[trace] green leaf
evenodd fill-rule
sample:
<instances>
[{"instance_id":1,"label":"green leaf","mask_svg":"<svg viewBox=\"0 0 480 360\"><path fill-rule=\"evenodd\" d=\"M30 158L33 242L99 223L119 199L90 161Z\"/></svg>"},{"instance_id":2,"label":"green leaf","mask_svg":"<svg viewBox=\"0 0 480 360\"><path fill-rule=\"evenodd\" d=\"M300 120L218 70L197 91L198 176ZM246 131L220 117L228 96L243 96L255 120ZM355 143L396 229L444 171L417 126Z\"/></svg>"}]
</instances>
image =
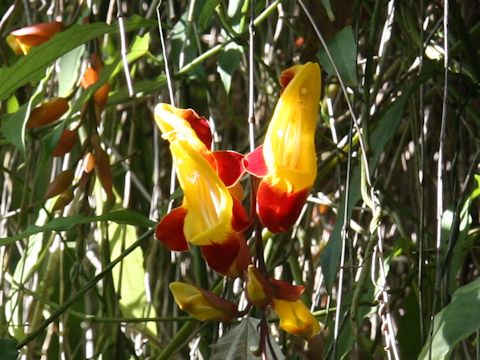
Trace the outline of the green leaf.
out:
<instances>
[{"instance_id":1,"label":"green leaf","mask_svg":"<svg viewBox=\"0 0 480 360\"><path fill-rule=\"evenodd\" d=\"M415 359L419 354L421 347L420 338L421 340L420 327L418 326L412 326L412 324L418 323L419 315L419 305L420 301L417 296L417 293L413 291L409 291L405 297L401 301L401 306L404 310L404 314L399 316L397 322L398 331L397 338L399 345L400 354L402 359Z\"/></svg>"},{"instance_id":2,"label":"green leaf","mask_svg":"<svg viewBox=\"0 0 480 360\"><path fill-rule=\"evenodd\" d=\"M357 45L354 38L352 28L349 26L344 28L328 41L327 46L338 69L340 75L345 84L349 86L356 86L358 82L356 72L356 65ZM331 63L324 48L322 48L318 54L319 60L324 70L331 75L336 75L334 68Z\"/></svg>"},{"instance_id":3,"label":"green leaf","mask_svg":"<svg viewBox=\"0 0 480 360\"><path fill-rule=\"evenodd\" d=\"M147 304L146 293L143 279L145 279L144 260L142 249L139 247L122 260L120 266L116 266L112 271L116 292L120 297L119 301L123 316L136 318L145 317L156 317L155 309ZM109 225L109 233L112 234L112 247L111 258L117 258L122 254L122 250L132 245L137 239L137 235L135 227L127 225L120 225L113 223ZM136 328L149 331L152 336L156 336L156 325L150 321L145 323L131 324Z\"/></svg>"},{"instance_id":4,"label":"green leaf","mask_svg":"<svg viewBox=\"0 0 480 360\"><path fill-rule=\"evenodd\" d=\"M20 107L15 113L9 115L2 121L1 130L6 139L17 148L24 157L26 156L25 135L26 137L26 124L29 118L32 108L38 103L39 103L42 97L43 87L46 80L45 78L37 87L34 93L27 102Z\"/></svg>"},{"instance_id":5,"label":"green leaf","mask_svg":"<svg viewBox=\"0 0 480 360\"><path fill-rule=\"evenodd\" d=\"M249 1L237 0L229 0L228 3L227 13L228 17L228 23L236 33L242 33L245 29L246 23L247 25L246 19L249 7Z\"/></svg>"},{"instance_id":6,"label":"green leaf","mask_svg":"<svg viewBox=\"0 0 480 360\"><path fill-rule=\"evenodd\" d=\"M369 159L370 173L374 170L377 164L379 158L385 146L391 139L395 133L401 121L405 104L409 94L406 94L397 99L383 115L377 128L372 132L370 141L372 154ZM324 274L327 289L331 290L337 274L342 244L341 234L343 223L343 215L345 207L345 198L344 195L341 199L338 215L332 234L320 257L320 263ZM360 184L361 180L360 168L356 167L351 180L348 207L347 219L350 219L353 208L361 198Z\"/></svg>"},{"instance_id":7,"label":"green leaf","mask_svg":"<svg viewBox=\"0 0 480 360\"><path fill-rule=\"evenodd\" d=\"M84 25L74 25L66 30L61 32L45 43L32 48L29 54L19 59L16 63L9 67L0 69L0 100L4 100L12 94L18 88L32 81L39 80L44 76L46 69L53 61L84 43L97 37L109 33L113 33L118 31L118 25L107 25L104 23L95 23ZM156 26L156 21L146 20L134 15L126 24L126 31L132 31L143 27Z\"/></svg>"},{"instance_id":8,"label":"green leaf","mask_svg":"<svg viewBox=\"0 0 480 360\"><path fill-rule=\"evenodd\" d=\"M462 205L459 216L460 217L458 227L454 224L453 217L455 214L451 211L451 221L444 226L444 220L445 216L449 210L445 211L442 217L442 244L449 240L451 232L458 232L456 235L456 239L451 254L448 250L444 257L450 256L450 263L448 275L448 290L450 294L457 288L457 275L464 262L465 258L475 244L476 236L468 236L472 222L472 217L470 214L472 202L480 195L480 176L475 173L476 186Z\"/></svg>"},{"instance_id":9,"label":"green leaf","mask_svg":"<svg viewBox=\"0 0 480 360\"><path fill-rule=\"evenodd\" d=\"M205 29L216 7L220 4L220 0L207 0L204 5L200 13L198 21L200 30L201 29Z\"/></svg>"},{"instance_id":10,"label":"green leaf","mask_svg":"<svg viewBox=\"0 0 480 360\"><path fill-rule=\"evenodd\" d=\"M465 339L478 329L480 328L480 277L470 283L457 289L454 293L451 301L445 308L435 315L433 322L434 322L433 334L431 342L427 342L424 346L418 358L419 359L447 359L457 343ZM431 348L431 358L429 353Z\"/></svg>"},{"instance_id":11,"label":"green leaf","mask_svg":"<svg viewBox=\"0 0 480 360\"><path fill-rule=\"evenodd\" d=\"M154 226L156 223L150 220L140 213L129 210L119 210L98 216L89 216L75 215L67 217L57 218L54 219L42 226L29 226L23 233L0 239L0 246L8 245L13 242L41 232L52 231L65 231L69 230L75 226L88 223L100 221L112 221L121 224L125 224L148 228Z\"/></svg>"},{"instance_id":12,"label":"green leaf","mask_svg":"<svg viewBox=\"0 0 480 360\"><path fill-rule=\"evenodd\" d=\"M135 98L142 98L164 87L166 83L166 77L162 75L153 80L134 81L133 85L135 92ZM126 87L125 87L117 91L109 94L108 101L107 105L114 105L126 102L131 98Z\"/></svg>"},{"instance_id":13,"label":"green leaf","mask_svg":"<svg viewBox=\"0 0 480 360\"><path fill-rule=\"evenodd\" d=\"M59 65L60 70L58 73L58 97L68 97L71 93L75 86L78 80L80 73L80 68L82 57L85 51L85 44L78 47L67 53L60 58Z\"/></svg>"},{"instance_id":14,"label":"green leaf","mask_svg":"<svg viewBox=\"0 0 480 360\"><path fill-rule=\"evenodd\" d=\"M253 318L245 318L240 323L240 324L230 329L213 347L211 360L258 360L258 357L252 353L252 348L256 348L259 343L259 336L257 330L260 320ZM272 337L271 342L273 346L277 359L285 359L278 345ZM272 359L273 357L269 349L267 357Z\"/></svg>"},{"instance_id":15,"label":"green leaf","mask_svg":"<svg viewBox=\"0 0 480 360\"><path fill-rule=\"evenodd\" d=\"M235 71L238 67L242 59L243 53L243 48L239 45L233 42L226 45L219 57L217 70L219 73L227 94L229 94L231 85L231 80L233 75Z\"/></svg>"},{"instance_id":16,"label":"green leaf","mask_svg":"<svg viewBox=\"0 0 480 360\"><path fill-rule=\"evenodd\" d=\"M322 4L324 7L327 13L329 20L333 22L335 19L335 17L332 10L330 0L321 0Z\"/></svg>"},{"instance_id":17,"label":"green leaf","mask_svg":"<svg viewBox=\"0 0 480 360\"><path fill-rule=\"evenodd\" d=\"M2 122L1 127L1 131L5 138L19 150L21 154L25 157L26 153L25 140L25 126L29 116L31 105L31 101L21 106L18 111L6 117Z\"/></svg>"},{"instance_id":18,"label":"green leaf","mask_svg":"<svg viewBox=\"0 0 480 360\"><path fill-rule=\"evenodd\" d=\"M17 341L13 339L0 339L0 342L1 356L3 360L16 360L18 356L18 352L16 348L17 344Z\"/></svg>"}]
</instances>

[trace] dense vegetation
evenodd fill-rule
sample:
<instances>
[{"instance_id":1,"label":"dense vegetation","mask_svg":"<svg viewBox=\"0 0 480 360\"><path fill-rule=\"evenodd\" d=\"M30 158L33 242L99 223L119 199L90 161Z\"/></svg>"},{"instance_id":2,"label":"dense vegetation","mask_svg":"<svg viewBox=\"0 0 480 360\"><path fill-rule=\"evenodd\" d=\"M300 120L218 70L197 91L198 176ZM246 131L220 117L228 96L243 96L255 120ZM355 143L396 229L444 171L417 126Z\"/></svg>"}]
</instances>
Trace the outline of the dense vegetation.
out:
<instances>
[{"instance_id":1,"label":"dense vegetation","mask_svg":"<svg viewBox=\"0 0 480 360\"><path fill-rule=\"evenodd\" d=\"M26 1L0 2L0 182L0 353L3 358L53 358L252 359L260 353L269 358L435 359L480 357L480 234L478 200L480 193L479 156L480 6L477 1L356 0L250 1L229 0L165 1ZM190 252L171 252L153 236L157 222L181 203L184 193L176 180L169 147L156 126L154 110L157 103L171 103L180 108L191 108L209 121L215 150L234 150L245 155L262 143L286 79L279 82L283 70L311 61L321 66L321 95L315 135L317 174L305 205L293 227L273 232L264 229L255 211L258 180L243 174L241 199L254 225L242 231L261 278L273 277L304 287L300 302L310 309L321 326L295 336L284 326L272 302L250 308L245 297L245 278L230 279L206 264L200 247L190 245ZM178 308L168 285L179 280L210 290L243 309L227 321L200 322Z\"/></svg>"}]
</instances>

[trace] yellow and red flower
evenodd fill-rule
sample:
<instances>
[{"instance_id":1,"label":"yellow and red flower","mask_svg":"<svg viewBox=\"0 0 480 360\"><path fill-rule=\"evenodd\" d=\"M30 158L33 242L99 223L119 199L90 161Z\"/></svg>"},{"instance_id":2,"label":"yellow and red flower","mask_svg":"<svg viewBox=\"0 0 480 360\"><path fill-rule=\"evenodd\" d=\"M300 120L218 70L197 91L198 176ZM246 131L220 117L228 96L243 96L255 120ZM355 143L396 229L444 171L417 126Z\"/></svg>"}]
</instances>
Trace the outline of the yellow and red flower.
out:
<instances>
[{"instance_id":1,"label":"yellow and red flower","mask_svg":"<svg viewBox=\"0 0 480 360\"><path fill-rule=\"evenodd\" d=\"M166 104L159 104L155 109L155 119L165 139L170 142L170 148L177 173L177 177L184 194L183 203L164 217L157 226L155 235L169 250L182 251L188 250L188 243L201 247L202 254L211 268L223 274L234 277L241 274L250 261L247 246L241 232L250 225L250 221L241 203L230 193L229 188L235 185L244 172L241 162L243 158L241 154L231 151L212 152L210 148L211 136L206 130L208 123L205 119L200 117L192 110L182 110Z\"/></svg>"},{"instance_id":2,"label":"yellow and red flower","mask_svg":"<svg viewBox=\"0 0 480 360\"><path fill-rule=\"evenodd\" d=\"M288 230L295 222L298 217L315 180L317 172L316 154L314 140L317 116L320 97L320 86L321 78L318 64L309 62L303 65L296 65L284 71L281 76L280 82L284 89L276 107L265 137L264 144L245 157L244 164L248 172L262 179L257 190L257 212L263 224L272 232L282 232Z\"/></svg>"},{"instance_id":3,"label":"yellow and red flower","mask_svg":"<svg viewBox=\"0 0 480 360\"><path fill-rule=\"evenodd\" d=\"M280 328L291 334L300 336L307 340L311 339L315 335L319 333L321 329L318 321L299 298L304 291L304 286L296 286L284 281L265 278L253 265L249 265L246 276L246 296L250 303L256 306L263 307L270 305L280 319Z\"/></svg>"},{"instance_id":4,"label":"yellow and red flower","mask_svg":"<svg viewBox=\"0 0 480 360\"><path fill-rule=\"evenodd\" d=\"M39 45L47 41L57 33L62 30L62 22L49 22L47 23L41 23L30 26L13 31L8 35L6 40L11 49L18 55L24 54L25 56L29 52L31 47Z\"/></svg>"},{"instance_id":5,"label":"yellow and red flower","mask_svg":"<svg viewBox=\"0 0 480 360\"><path fill-rule=\"evenodd\" d=\"M183 282L173 282L169 286L177 304L183 310L198 320L203 321L230 321L238 316L237 304L224 299L211 292Z\"/></svg>"},{"instance_id":6,"label":"yellow and red flower","mask_svg":"<svg viewBox=\"0 0 480 360\"><path fill-rule=\"evenodd\" d=\"M322 330L318 321L304 304L301 300L290 301L274 298L272 306L280 321L279 327L288 333L299 336L308 341Z\"/></svg>"}]
</instances>

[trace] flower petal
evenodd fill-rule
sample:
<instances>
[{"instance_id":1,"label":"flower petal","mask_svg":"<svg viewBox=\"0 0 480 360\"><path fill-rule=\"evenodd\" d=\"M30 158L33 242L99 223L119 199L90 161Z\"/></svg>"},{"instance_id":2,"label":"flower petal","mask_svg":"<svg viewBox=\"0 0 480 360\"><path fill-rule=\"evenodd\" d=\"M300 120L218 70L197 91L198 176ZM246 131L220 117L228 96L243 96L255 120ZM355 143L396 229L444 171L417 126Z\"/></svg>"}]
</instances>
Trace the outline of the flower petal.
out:
<instances>
[{"instance_id":1,"label":"flower petal","mask_svg":"<svg viewBox=\"0 0 480 360\"><path fill-rule=\"evenodd\" d=\"M197 135L200 140L204 143L207 149L211 149L212 143L212 135L211 131L210 126L207 119L198 115L193 109L184 109L176 108L172 106L171 108L172 112L188 122Z\"/></svg>"},{"instance_id":2,"label":"flower petal","mask_svg":"<svg viewBox=\"0 0 480 360\"><path fill-rule=\"evenodd\" d=\"M232 196L233 203L232 216L232 227L236 232L241 232L247 229L252 223L252 222L246 211L244 207L238 199Z\"/></svg>"},{"instance_id":3,"label":"flower petal","mask_svg":"<svg viewBox=\"0 0 480 360\"><path fill-rule=\"evenodd\" d=\"M155 235L156 239L160 241L167 248L172 251L188 251L188 245L184 235L183 229L184 225L184 221L187 211L185 208L180 206L180 207L173 209L170 213L163 217L159 223L156 227L155 231Z\"/></svg>"},{"instance_id":4,"label":"flower petal","mask_svg":"<svg viewBox=\"0 0 480 360\"><path fill-rule=\"evenodd\" d=\"M240 237L236 232L232 231L221 243L217 243L210 245L201 246L202 254L210 268L225 275L229 275L232 266L239 255L240 245Z\"/></svg>"},{"instance_id":5,"label":"flower petal","mask_svg":"<svg viewBox=\"0 0 480 360\"><path fill-rule=\"evenodd\" d=\"M280 74L279 82L282 87L282 88L286 88L290 82L301 69L302 69L303 65L295 65L291 67L282 71L281 76Z\"/></svg>"},{"instance_id":6,"label":"flower petal","mask_svg":"<svg viewBox=\"0 0 480 360\"><path fill-rule=\"evenodd\" d=\"M257 211L261 221L270 231L275 233L287 231L296 221L308 196L310 189L306 189L293 193L286 192L272 185L265 179L263 179L258 187L257 196Z\"/></svg>"},{"instance_id":7,"label":"flower petal","mask_svg":"<svg viewBox=\"0 0 480 360\"><path fill-rule=\"evenodd\" d=\"M233 201L228 190L205 158L196 150L199 145L194 142L200 142L191 129L189 138L178 137L173 133L169 134L171 143L170 148L177 171L177 176L184 193L184 206L189 209L185 219L184 233L188 241L195 245L210 245L224 242L232 231Z\"/></svg>"},{"instance_id":8,"label":"flower petal","mask_svg":"<svg viewBox=\"0 0 480 360\"><path fill-rule=\"evenodd\" d=\"M256 306L263 307L269 305L272 300L273 296L273 291L272 287L268 281L253 265L249 265L248 267L246 279L246 295L249 302Z\"/></svg>"},{"instance_id":9,"label":"flower petal","mask_svg":"<svg viewBox=\"0 0 480 360\"><path fill-rule=\"evenodd\" d=\"M298 300L305 289L304 286L293 285L285 281L274 279L270 279L270 282L273 287L274 291L274 297L281 300L294 301Z\"/></svg>"},{"instance_id":10,"label":"flower petal","mask_svg":"<svg viewBox=\"0 0 480 360\"><path fill-rule=\"evenodd\" d=\"M280 320L280 327L287 332L292 334L301 336L306 340L308 340L320 332L321 329L318 321L303 303L300 299L293 302L284 300L274 299L273 302L273 308Z\"/></svg>"},{"instance_id":11,"label":"flower petal","mask_svg":"<svg viewBox=\"0 0 480 360\"><path fill-rule=\"evenodd\" d=\"M262 146L257 147L254 151L246 155L243 160L243 164L247 172L257 177L262 178L268 174L268 168L265 162L263 151L263 144Z\"/></svg>"},{"instance_id":12,"label":"flower petal","mask_svg":"<svg viewBox=\"0 0 480 360\"><path fill-rule=\"evenodd\" d=\"M251 263L251 258L248 246L246 241L243 236L239 236L239 247L238 254L233 264L231 265L227 275L233 278L236 277L241 277L244 273L247 268Z\"/></svg>"},{"instance_id":13,"label":"flower petal","mask_svg":"<svg viewBox=\"0 0 480 360\"><path fill-rule=\"evenodd\" d=\"M193 109L181 109L165 103L156 104L154 111L155 120L161 131L165 135L172 131L177 131L180 135L192 128L196 136L208 151L211 149L212 137L210 127L208 122L205 118L200 116ZM197 149L199 152L203 146Z\"/></svg>"},{"instance_id":14,"label":"flower petal","mask_svg":"<svg viewBox=\"0 0 480 360\"><path fill-rule=\"evenodd\" d=\"M293 74L277 104L266 134L263 149L263 154L268 171L273 183L278 184L284 191L295 192L312 187L317 171L317 167L314 138L320 97L320 88L321 82L319 65L314 63L309 63L292 68L288 71Z\"/></svg>"},{"instance_id":15,"label":"flower petal","mask_svg":"<svg viewBox=\"0 0 480 360\"><path fill-rule=\"evenodd\" d=\"M230 187L235 185L245 173L245 169L242 163L244 156L238 152L227 150L223 151L217 151L213 152L216 162L217 173L227 187Z\"/></svg>"}]
</instances>

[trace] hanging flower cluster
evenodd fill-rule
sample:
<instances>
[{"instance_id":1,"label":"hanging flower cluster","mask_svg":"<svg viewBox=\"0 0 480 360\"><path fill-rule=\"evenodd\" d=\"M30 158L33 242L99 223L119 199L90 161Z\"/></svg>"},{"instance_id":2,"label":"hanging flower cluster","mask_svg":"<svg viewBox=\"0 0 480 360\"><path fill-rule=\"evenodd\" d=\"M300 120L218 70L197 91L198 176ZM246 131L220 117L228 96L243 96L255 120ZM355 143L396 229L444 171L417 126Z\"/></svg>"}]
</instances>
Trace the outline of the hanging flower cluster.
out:
<instances>
[{"instance_id":1,"label":"hanging flower cluster","mask_svg":"<svg viewBox=\"0 0 480 360\"><path fill-rule=\"evenodd\" d=\"M198 246L209 267L225 276L242 278L245 282L245 292L249 303L262 309L271 307L278 317L283 330L308 340L321 331L319 323L300 299L304 288L268 277L265 270L261 271L253 265L244 234L252 223L242 204L239 180L246 172L260 179L256 195L256 214L251 214L272 232L284 232L290 229L298 218L316 177L316 158L314 138L320 93L320 68L315 62L295 66L283 72L280 79L283 91L277 104L263 144L251 153L245 156L234 151L211 151L212 136L207 120L190 109L179 109L167 104L158 104L155 109L155 120L162 133L162 137L169 142L177 177L184 196L181 204L160 220L155 231L156 238L171 251L188 251L189 246ZM173 282L170 288L179 307L201 321L230 321L240 316L235 303L226 300L209 291L182 282Z\"/></svg>"}]
</instances>

